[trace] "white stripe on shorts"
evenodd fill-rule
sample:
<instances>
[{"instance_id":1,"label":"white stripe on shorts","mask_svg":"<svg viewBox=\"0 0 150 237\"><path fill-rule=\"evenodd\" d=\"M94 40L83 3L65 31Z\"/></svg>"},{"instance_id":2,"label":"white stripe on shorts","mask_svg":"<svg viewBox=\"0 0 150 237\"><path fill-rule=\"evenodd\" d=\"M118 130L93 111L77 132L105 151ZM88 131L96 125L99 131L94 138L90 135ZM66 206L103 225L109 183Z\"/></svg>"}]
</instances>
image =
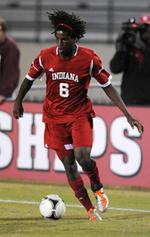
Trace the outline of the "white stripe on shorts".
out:
<instances>
[{"instance_id":1,"label":"white stripe on shorts","mask_svg":"<svg viewBox=\"0 0 150 237\"><path fill-rule=\"evenodd\" d=\"M65 144L64 146L66 150L70 150L73 149L73 144Z\"/></svg>"}]
</instances>

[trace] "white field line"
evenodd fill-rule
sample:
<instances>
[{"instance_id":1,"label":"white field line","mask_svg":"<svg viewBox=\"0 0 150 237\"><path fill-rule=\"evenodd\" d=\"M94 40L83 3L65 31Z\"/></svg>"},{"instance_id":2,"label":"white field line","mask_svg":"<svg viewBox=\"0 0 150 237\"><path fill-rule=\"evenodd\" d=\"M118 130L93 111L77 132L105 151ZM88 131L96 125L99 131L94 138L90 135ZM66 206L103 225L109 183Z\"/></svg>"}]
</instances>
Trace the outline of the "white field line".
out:
<instances>
[{"instance_id":1,"label":"white field line","mask_svg":"<svg viewBox=\"0 0 150 237\"><path fill-rule=\"evenodd\" d=\"M35 201L21 200L12 200L0 199L0 203L9 203L24 204L35 205L39 205L40 202ZM118 211L123 211L134 212L149 213L150 213L150 210L137 209L131 208L124 208L114 207L110 207L107 209ZM74 204L66 204L67 207L72 208L83 208L83 206Z\"/></svg>"}]
</instances>

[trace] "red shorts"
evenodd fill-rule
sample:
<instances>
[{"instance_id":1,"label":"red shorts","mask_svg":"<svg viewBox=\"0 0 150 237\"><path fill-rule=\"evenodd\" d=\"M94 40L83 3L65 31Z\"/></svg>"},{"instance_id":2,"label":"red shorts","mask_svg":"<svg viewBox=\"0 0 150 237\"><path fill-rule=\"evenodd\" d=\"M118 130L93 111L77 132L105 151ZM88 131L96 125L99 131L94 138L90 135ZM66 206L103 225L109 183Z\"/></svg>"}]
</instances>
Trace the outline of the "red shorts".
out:
<instances>
[{"instance_id":1,"label":"red shorts","mask_svg":"<svg viewBox=\"0 0 150 237\"><path fill-rule=\"evenodd\" d=\"M55 150L59 150L63 151L64 150L68 150L72 149L76 147L92 147L92 137L93 131L92 133L93 124L93 120L90 114L86 114L75 118L74 120L72 119L66 123L61 123L51 118L49 124L45 123L45 127L44 140L45 147L54 149Z\"/></svg>"}]
</instances>

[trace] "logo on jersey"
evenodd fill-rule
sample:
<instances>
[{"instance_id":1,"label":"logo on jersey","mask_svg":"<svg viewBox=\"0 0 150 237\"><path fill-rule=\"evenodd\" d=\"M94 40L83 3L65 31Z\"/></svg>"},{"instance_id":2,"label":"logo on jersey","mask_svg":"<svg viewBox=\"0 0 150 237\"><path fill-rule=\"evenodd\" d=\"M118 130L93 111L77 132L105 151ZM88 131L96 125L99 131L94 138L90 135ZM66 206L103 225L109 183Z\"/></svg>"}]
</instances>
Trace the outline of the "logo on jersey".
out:
<instances>
[{"instance_id":1,"label":"logo on jersey","mask_svg":"<svg viewBox=\"0 0 150 237\"><path fill-rule=\"evenodd\" d=\"M50 72L54 72L54 69L52 68L49 69Z\"/></svg>"},{"instance_id":2,"label":"logo on jersey","mask_svg":"<svg viewBox=\"0 0 150 237\"><path fill-rule=\"evenodd\" d=\"M60 79L72 80L76 82L80 82L79 81L78 75L74 74L75 73L63 72L55 72L57 73L52 73L52 80L62 80Z\"/></svg>"}]
</instances>

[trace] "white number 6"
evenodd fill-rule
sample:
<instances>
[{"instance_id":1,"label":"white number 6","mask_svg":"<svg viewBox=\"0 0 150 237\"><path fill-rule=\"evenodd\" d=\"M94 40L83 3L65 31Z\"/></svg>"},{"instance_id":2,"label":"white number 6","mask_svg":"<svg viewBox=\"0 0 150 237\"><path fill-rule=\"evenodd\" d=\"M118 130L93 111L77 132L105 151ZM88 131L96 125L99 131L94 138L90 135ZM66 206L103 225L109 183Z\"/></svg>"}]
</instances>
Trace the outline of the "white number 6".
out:
<instances>
[{"instance_id":1,"label":"white number 6","mask_svg":"<svg viewBox=\"0 0 150 237\"><path fill-rule=\"evenodd\" d=\"M65 98L69 96L69 89L68 91L69 87L69 84L67 83L60 83L59 86L59 92L61 97L65 97Z\"/></svg>"}]
</instances>

